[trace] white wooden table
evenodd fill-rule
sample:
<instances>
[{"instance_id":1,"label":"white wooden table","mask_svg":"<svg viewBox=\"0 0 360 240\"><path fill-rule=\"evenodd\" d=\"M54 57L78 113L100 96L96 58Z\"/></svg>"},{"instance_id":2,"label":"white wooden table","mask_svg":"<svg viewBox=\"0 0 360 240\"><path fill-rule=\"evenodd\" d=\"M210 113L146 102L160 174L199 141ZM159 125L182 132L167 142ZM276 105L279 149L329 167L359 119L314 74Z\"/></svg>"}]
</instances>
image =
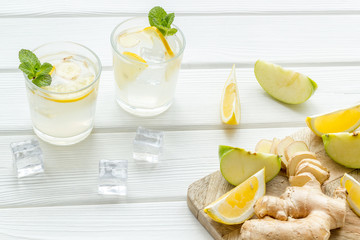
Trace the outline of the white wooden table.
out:
<instances>
[{"instance_id":1,"label":"white wooden table","mask_svg":"<svg viewBox=\"0 0 360 240\"><path fill-rule=\"evenodd\" d=\"M14 1L0 0L0 235L0 239L33 239L40 240L87 239L212 239L209 235L191 214L186 205L186 188L194 181L218 169L217 149L219 144L226 144L252 149L260 138L283 137L305 126L305 116L327 111L360 102L360 2L356 0L272 0L224 0L173 1L125 0L92 1L88 0ZM46 175L20 180L13 175L9 143L34 136L31 125L23 77L18 68L17 52L22 48L32 49L40 44L58 40L69 40L86 45L98 54L104 67L101 79L95 128L91 136L82 143L68 147L57 147L41 142L46 162ZM165 113L155 118L138 118L128 114L118 107L114 100L113 89L112 57L109 37L112 30L117 24L128 18L145 14L155 5L162 5L167 11L176 13L175 23L184 31L187 42L174 105ZM103 197L97 194L98 161L102 158L114 159L131 158L132 141L138 125L165 131L164 158L156 169L149 171L136 166L133 161L129 161L129 192L126 200ZM253 64L259 58L274 62L306 74L318 83L319 87L314 96L304 104L291 106L277 102L268 96L257 83L253 73ZM236 63L242 110L241 125L234 127L225 126L220 122L219 105L222 88L233 63Z\"/></svg>"}]
</instances>

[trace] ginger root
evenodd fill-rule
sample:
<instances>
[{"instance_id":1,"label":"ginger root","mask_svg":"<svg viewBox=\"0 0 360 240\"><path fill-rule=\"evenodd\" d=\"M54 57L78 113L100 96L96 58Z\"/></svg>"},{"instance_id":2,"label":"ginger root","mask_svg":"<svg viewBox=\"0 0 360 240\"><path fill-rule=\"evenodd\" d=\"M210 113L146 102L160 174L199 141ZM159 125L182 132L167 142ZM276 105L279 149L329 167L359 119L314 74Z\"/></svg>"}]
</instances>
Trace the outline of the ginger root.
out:
<instances>
[{"instance_id":1,"label":"ginger root","mask_svg":"<svg viewBox=\"0 0 360 240\"><path fill-rule=\"evenodd\" d=\"M302 173L295 176L290 176L289 179L290 185L293 186L301 187L305 185L308 182L312 180L316 180L316 179L311 173L305 172L306 173Z\"/></svg>"},{"instance_id":2,"label":"ginger root","mask_svg":"<svg viewBox=\"0 0 360 240\"><path fill-rule=\"evenodd\" d=\"M287 239L296 240L319 239L317 240L329 239L330 235L330 230L344 226L346 213L346 203L341 194L337 194L342 198L332 198L324 194L321 189L321 184L313 177L302 187L288 187L284 194L279 197L269 196L265 196L258 200L255 205L255 213L258 217L264 219L252 219L247 221L242 225L241 232L241 239L245 240L250 239L260 239L264 240L268 239L275 240L277 239L282 240Z\"/></svg>"},{"instance_id":3,"label":"ginger root","mask_svg":"<svg viewBox=\"0 0 360 240\"><path fill-rule=\"evenodd\" d=\"M311 152L307 151L303 151L299 152L296 152L290 160L289 159L287 171L289 177L292 176L294 176L296 174L296 170L300 162L304 159L316 159L316 155Z\"/></svg>"},{"instance_id":4,"label":"ginger root","mask_svg":"<svg viewBox=\"0 0 360 240\"><path fill-rule=\"evenodd\" d=\"M312 240L310 239L325 240L330 238L330 230L344 226L346 213L346 196L342 188L335 191L334 198L329 197L322 192L321 185L329 176L329 172L316 158L315 154L307 151L294 152L288 163L287 171L291 185L280 197L268 196L264 196L257 201L254 207L255 214L259 219L254 219L246 221L242 226L241 231L241 239L284 240L284 239L299 240ZM300 149L303 145L299 145L296 149Z\"/></svg>"},{"instance_id":5,"label":"ginger root","mask_svg":"<svg viewBox=\"0 0 360 240\"><path fill-rule=\"evenodd\" d=\"M311 173L320 183L321 184L325 182L329 177L329 173L326 168L321 168L311 163L307 162L306 162L301 163L303 164L299 163L299 167L298 165L295 177L296 176L302 173Z\"/></svg>"}]
</instances>

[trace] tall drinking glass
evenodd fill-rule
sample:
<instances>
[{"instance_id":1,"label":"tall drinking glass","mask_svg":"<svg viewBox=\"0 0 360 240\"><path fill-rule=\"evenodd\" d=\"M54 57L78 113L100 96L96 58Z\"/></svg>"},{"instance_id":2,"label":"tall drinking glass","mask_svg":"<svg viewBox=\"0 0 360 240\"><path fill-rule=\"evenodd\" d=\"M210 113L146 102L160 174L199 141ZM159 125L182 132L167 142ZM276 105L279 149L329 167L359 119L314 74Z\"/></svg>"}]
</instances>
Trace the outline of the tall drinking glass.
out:
<instances>
[{"instance_id":1,"label":"tall drinking glass","mask_svg":"<svg viewBox=\"0 0 360 240\"><path fill-rule=\"evenodd\" d=\"M83 140L91 133L94 123L94 119L100 74L102 69L100 60L96 54L86 47L72 42L53 42L41 46L32 51L37 55L41 63L48 62L54 66L52 73L52 82L50 86L43 87L39 87L34 84L24 74L34 132L38 137L49 143L57 145L69 145L74 144Z\"/></svg>"},{"instance_id":2,"label":"tall drinking glass","mask_svg":"<svg viewBox=\"0 0 360 240\"><path fill-rule=\"evenodd\" d=\"M185 39L181 30L174 25L172 27L178 30L175 35L164 37L157 28L149 26L148 18L144 17L140 17L127 20L116 26L111 35L111 41L113 53L113 63L115 83L116 100L123 109L135 115L142 116L152 116L160 114L169 108L173 100L180 67L185 46Z\"/></svg>"}]
</instances>

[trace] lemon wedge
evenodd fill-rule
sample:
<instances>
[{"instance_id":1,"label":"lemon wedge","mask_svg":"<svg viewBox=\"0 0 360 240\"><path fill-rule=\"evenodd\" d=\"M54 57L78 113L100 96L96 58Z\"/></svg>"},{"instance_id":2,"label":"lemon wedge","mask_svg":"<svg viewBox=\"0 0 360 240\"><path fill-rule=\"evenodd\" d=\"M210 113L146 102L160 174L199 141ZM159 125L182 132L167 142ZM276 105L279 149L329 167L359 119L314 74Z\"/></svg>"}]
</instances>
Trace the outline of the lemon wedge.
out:
<instances>
[{"instance_id":1,"label":"lemon wedge","mask_svg":"<svg viewBox=\"0 0 360 240\"><path fill-rule=\"evenodd\" d=\"M265 180L265 170L264 168L230 191L226 193L214 202L207 206L204 210L207 215L215 221L225 224L231 225L235 224L239 224L245 221L253 216L254 212L253 206L260 197L264 196L266 187Z\"/></svg>"},{"instance_id":2,"label":"lemon wedge","mask_svg":"<svg viewBox=\"0 0 360 240\"><path fill-rule=\"evenodd\" d=\"M329 113L319 115L307 117L306 122L308 126L316 135L321 136L327 133L348 132L352 132L357 129L360 125L360 104L344 109L340 109Z\"/></svg>"},{"instance_id":3,"label":"lemon wedge","mask_svg":"<svg viewBox=\"0 0 360 240\"><path fill-rule=\"evenodd\" d=\"M234 64L231 71L230 75L227 80L224 87L221 100L221 118L224 123L234 125L239 124L240 120L240 102L238 90L237 86L235 68L235 64Z\"/></svg>"},{"instance_id":4,"label":"lemon wedge","mask_svg":"<svg viewBox=\"0 0 360 240\"><path fill-rule=\"evenodd\" d=\"M360 183L351 176L346 173L343 176L340 181L341 186L345 188L347 191L347 201L352 210L359 216L360 216Z\"/></svg>"}]
</instances>

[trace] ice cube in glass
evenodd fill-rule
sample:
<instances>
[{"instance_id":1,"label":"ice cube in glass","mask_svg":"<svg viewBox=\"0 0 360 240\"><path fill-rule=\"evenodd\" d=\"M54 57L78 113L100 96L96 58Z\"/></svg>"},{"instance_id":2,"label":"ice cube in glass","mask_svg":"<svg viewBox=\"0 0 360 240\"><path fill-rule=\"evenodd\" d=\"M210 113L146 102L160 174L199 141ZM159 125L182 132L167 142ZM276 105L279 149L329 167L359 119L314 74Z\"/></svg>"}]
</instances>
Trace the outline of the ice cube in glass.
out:
<instances>
[{"instance_id":1,"label":"ice cube in glass","mask_svg":"<svg viewBox=\"0 0 360 240\"><path fill-rule=\"evenodd\" d=\"M162 155L163 141L164 135L162 131L147 129L142 127L138 127L135 138L133 142L133 157L136 162L141 163L141 162L148 163L158 163L161 153Z\"/></svg>"},{"instance_id":2,"label":"ice cube in glass","mask_svg":"<svg viewBox=\"0 0 360 240\"><path fill-rule=\"evenodd\" d=\"M10 145L13 155L14 167L18 178L20 178L33 175L44 172L43 155L39 143L36 139L30 139L25 141L15 142L11 143Z\"/></svg>"},{"instance_id":3,"label":"ice cube in glass","mask_svg":"<svg viewBox=\"0 0 360 240\"><path fill-rule=\"evenodd\" d=\"M148 62L148 61L156 63L162 62L166 60L165 58L166 54L163 44L160 39L154 38L154 44L150 48L145 45L146 46L141 46L141 42L140 45L140 54L144 59L144 60Z\"/></svg>"},{"instance_id":4,"label":"ice cube in glass","mask_svg":"<svg viewBox=\"0 0 360 240\"><path fill-rule=\"evenodd\" d=\"M108 195L118 195L125 196L127 193L127 182L128 160L110 160L104 159L99 161L99 183L98 190L99 194Z\"/></svg>"}]
</instances>

